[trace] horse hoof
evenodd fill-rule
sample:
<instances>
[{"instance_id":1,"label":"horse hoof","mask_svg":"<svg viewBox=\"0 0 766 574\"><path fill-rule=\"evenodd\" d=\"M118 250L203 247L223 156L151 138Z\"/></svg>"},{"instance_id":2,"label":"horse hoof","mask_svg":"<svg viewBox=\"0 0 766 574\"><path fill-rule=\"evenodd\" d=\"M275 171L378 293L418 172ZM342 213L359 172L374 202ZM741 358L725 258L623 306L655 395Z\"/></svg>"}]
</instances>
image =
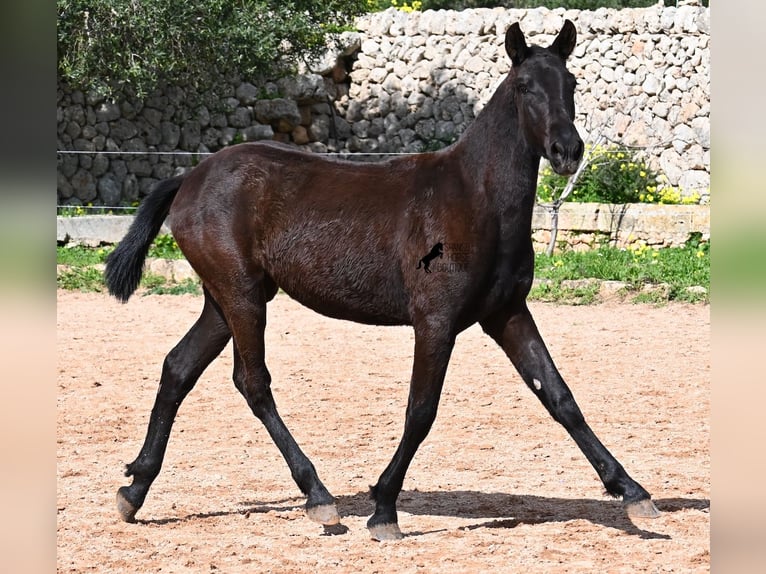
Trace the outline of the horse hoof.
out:
<instances>
[{"instance_id":1,"label":"horse hoof","mask_svg":"<svg viewBox=\"0 0 766 574\"><path fill-rule=\"evenodd\" d=\"M371 526L367 526L372 539L378 541L400 540L404 537L397 523L390 523L388 524L382 524Z\"/></svg>"},{"instance_id":2,"label":"horse hoof","mask_svg":"<svg viewBox=\"0 0 766 574\"><path fill-rule=\"evenodd\" d=\"M639 501L626 504L625 507L628 516L632 518L658 518L661 514L651 499L645 499Z\"/></svg>"},{"instance_id":3,"label":"horse hoof","mask_svg":"<svg viewBox=\"0 0 766 574\"><path fill-rule=\"evenodd\" d=\"M130 503L124 495L121 487L118 491L116 498L117 509L122 520L128 523L132 523L135 522L135 515L138 510L132 503Z\"/></svg>"},{"instance_id":4,"label":"horse hoof","mask_svg":"<svg viewBox=\"0 0 766 574\"><path fill-rule=\"evenodd\" d=\"M313 521L326 526L330 526L338 524L341 520L336 507L334 504L326 504L324 505L318 505L306 509L307 516Z\"/></svg>"}]
</instances>

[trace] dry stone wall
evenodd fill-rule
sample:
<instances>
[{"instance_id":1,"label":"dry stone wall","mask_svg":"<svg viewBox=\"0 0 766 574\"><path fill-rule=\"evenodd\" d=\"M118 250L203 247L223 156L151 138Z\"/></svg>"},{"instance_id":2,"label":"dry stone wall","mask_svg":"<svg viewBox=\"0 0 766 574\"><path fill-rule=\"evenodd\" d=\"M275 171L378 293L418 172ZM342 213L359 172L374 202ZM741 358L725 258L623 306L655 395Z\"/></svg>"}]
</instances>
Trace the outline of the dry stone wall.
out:
<instances>
[{"instance_id":1,"label":"dry stone wall","mask_svg":"<svg viewBox=\"0 0 766 574\"><path fill-rule=\"evenodd\" d=\"M217 84L218 94L197 93L188 87L168 87L145 99L126 98L116 103L59 86L58 97L58 186L58 204L116 205L136 202L158 181L192 165L201 155L240 141L272 139L302 146L317 152L378 153L417 152L441 147L455 140L480 111L511 66L502 46L505 30L518 20L530 43L545 44L553 41L565 18L574 21L579 39L568 66L578 79L577 124L585 140L603 134L611 141L641 148L653 166L686 194L699 193L705 202L709 199L710 171L710 9L692 5L672 7L657 6L640 9L581 11L558 9L486 9L403 13L393 9L365 16L358 21L358 32L345 33L343 51L330 53L302 76L258 84L245 78L230 78ZM193 155L164 155L179 150Z\"/></svg>"}]
</instances>

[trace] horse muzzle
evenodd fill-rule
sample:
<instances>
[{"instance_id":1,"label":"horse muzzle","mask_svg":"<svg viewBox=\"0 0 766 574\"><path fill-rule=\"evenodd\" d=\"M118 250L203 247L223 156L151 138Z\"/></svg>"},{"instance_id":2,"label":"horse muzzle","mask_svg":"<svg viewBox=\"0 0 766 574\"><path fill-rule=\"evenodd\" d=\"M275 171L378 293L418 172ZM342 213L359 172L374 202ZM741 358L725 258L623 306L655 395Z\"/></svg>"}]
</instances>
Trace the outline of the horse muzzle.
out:
<instances>
[{"instance_id":1,"label":"horse muzzle","mask_svg":"<svg viewBox=\"0 0 766 574\"><path fill-rule=\"evenodd\" d=\"M558 174L564 176L569 176L575 173L583 157L584 146L583 142L574 129L572 134L561 135L547 146L546 153L547 158L550 162L552 169Z\"/></svg>"}]
</instances>

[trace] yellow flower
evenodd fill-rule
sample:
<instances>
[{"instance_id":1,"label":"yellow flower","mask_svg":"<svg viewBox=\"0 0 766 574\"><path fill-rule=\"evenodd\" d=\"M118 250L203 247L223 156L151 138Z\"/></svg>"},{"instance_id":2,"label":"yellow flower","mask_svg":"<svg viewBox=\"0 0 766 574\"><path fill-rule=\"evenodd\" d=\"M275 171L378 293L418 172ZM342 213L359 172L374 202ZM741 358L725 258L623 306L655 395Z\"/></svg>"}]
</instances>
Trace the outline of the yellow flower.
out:
<instances>
[{"instance_id":1,"label":"yellow flower","mask_svg":"<svg viewBox=\"0 0 766 574\"><path fill-rule=\"evenodd\" d=\"M646 176L646 172L642 170L639 172L639 176L643 178L647 177Z\"/></svg>"},{"instance_id":2,"label":"yellow flower","mask_svg":"<svg viewBox=\"0 0 766 574\"><path fill-rule=\"evenodd\" d=\"M702 251L697 251L696 255L698 259L704 257L704 252Z\"/></svg>"}]
</instances>

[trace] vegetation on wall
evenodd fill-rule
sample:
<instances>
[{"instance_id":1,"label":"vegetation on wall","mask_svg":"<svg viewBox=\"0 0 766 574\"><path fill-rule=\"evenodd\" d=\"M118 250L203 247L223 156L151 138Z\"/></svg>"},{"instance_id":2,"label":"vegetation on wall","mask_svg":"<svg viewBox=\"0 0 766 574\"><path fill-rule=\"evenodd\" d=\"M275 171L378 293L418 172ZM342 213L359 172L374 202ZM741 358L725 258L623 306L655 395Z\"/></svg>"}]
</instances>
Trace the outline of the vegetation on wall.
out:
<instances>
[{"instance_id":1,"label":"vegetation on wall","mask_svg":"<svg viewBox=\"0 0 766 574\"><path fill-rule=\"evenodd\" d=\"M700 196L697 192L683 194L681 189L668 185L666 176L657 172L651 168L639 152L631 148L612 144L607 146L603 145L588 146L586 150L587 163L574 183L572 192L563 198L564 201L584 202L623 203L699 204ZM561 198L569 178L555 174L547 165L541 171L538 181L538 201L545 203L554 202Z\"/></svg>"},{"instance_id":2,"label":"vegetation on wall","mask_svg":"<svg viewBox=\"0 0 766 574\"><path fill-rule=\"evenodd\" d=\"M324 51L332 35L350 26L355 17L368 10L368 0L201 0L195 2L179 2L172 0L57 0L57 43L58 73L72 88L110 93L127 88L138 94L148 93L160 82L197 85L208 78L212 69L222 75L237 74L256 77L290 72L302 59L315 57Z\"/></svg>"},{"instance_id":3,"label":"vegetation on wall","mask_svg":"<svg viewBox=\"0 0 766 574\"><path fill-rule=\"evenodd\" d=\"M382 10L392 6L405 11L418 10L422 11L430 9L435 10L443 9L460 10L474 8L492 8L496 7L515 8L529 8L544 7L552 9L557 8L588 10L594 10L602 7L615 9L649 7L657 4L657 0L416 0L412 1L404 0L370 0L377 10ZM676 6L677 0L664 0L665 6ZM709 0L702 0L702 6L709 6Z\"/></svg>"}]
</instances>

